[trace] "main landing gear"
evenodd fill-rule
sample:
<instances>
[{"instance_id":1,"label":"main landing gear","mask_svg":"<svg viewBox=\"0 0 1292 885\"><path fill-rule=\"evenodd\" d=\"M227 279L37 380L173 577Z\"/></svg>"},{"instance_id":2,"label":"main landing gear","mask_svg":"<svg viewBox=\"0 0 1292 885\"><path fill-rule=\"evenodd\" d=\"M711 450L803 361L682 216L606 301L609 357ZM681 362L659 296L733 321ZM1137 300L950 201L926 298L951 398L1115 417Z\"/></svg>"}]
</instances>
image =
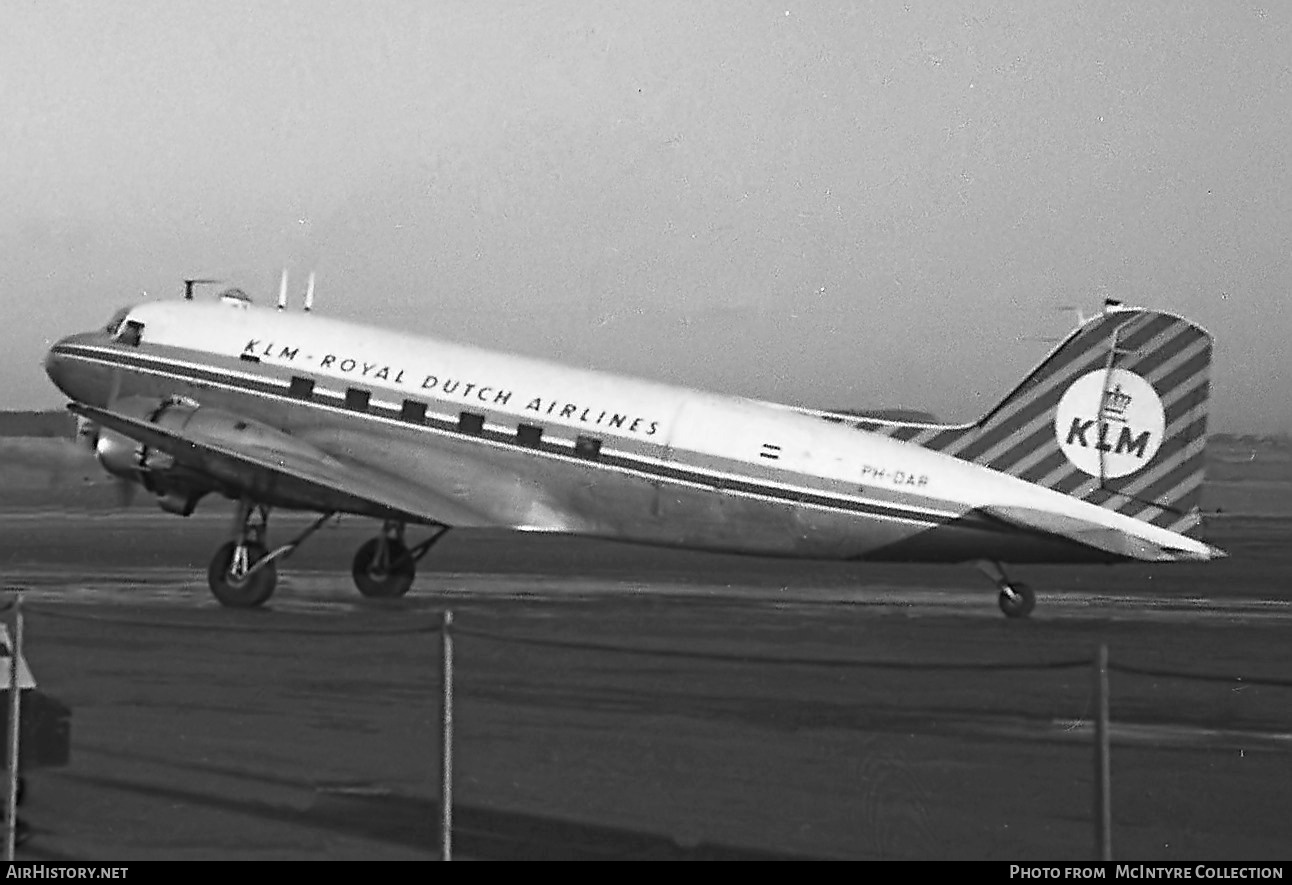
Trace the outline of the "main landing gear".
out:
<instances>
[{"instance_id":1,"label":"main landing gear","mask_svg":"<svg viewBox=\"0 0 1292 885\"><path fill-rule=\"evenodd\" d=\"M268 507L244 500L237 507L233 529L234 538L217 549L208 569L208 583L213 594L222 605L235 608L251 608L264 604L272 595L277 583L276 561L289 555L335 514L326 512L290 542L270 551L267 545ZM404 540L405 523L387 519L380 535L362 545L353 559L352 575L359 592L370 598L392 598L404 595L412 586L416 564L443 535L449 527L438 524L429 539L409 549Z\"/></svg>"},{"instance_id":2,"label":"main landing gear","mask_svg":"<svg viewBox=\"0 0 1292 885\"><path fill-rule=\"evenodd\" d=\"M429 539L411 549L407 547L404 539L405 523L387 519L380 535L364 543L355 554L352 565L352 578L361 595L371 598L396 598L407 593L415 577L416 564L442 536L448 528L440 525Z\"/></svg>"},{"instance_id":3,"label":"main landing gear","mask_svg":"<svg viewBox=\"0 0 1292 885\"><path fill-rule=\"evenodd\" d=\"M1031 587L1025 583L1013 581L1007 576L1003 568L999 563L988 561L980 561L976 564L1000 589L998 604L1004 614L1010 618L1023 618L1028 616L1035 606L1035 594Z\"/></svg>"},{"instance_id":4,"label":"main landing gear","mask_svg":"<svg viewBox=\"0 0 1292 885\"><path fill-rule=\"evenodd\" d=\"M293 540L271 551L266 547L269 508L243 499L236 509L233 528L234 539L218 548L208 568L208 584L213 594L222 605L235 608L251 608L263 604L273 593L277 583L276 562L289 554L333 516L333 512L326 512Z\"/></svg>"},{"instance_id":5,"label":"main landing gear","mask_svg":"<svg viewBox=\"0 0 1292 885\"><path fill-rule=\"evenodd\" d=\"M239 502L234 521L234 539L218 548L208 568L208 582L212 592L220 603L229 607L242 608L259 606L271 596L276 586L277 575L274 560L269 559L264 539L267 532L268 508L254 506L248 501Z\"/></svg>"}]
</instances>

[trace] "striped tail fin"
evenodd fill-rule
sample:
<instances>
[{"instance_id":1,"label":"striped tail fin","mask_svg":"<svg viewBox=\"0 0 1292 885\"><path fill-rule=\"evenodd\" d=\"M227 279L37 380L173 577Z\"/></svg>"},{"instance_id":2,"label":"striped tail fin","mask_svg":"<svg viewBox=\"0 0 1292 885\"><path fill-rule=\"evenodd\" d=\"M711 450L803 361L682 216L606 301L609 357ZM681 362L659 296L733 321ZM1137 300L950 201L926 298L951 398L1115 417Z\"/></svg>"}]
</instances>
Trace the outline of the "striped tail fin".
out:
<instances>
[{"instance_id":1,"label":"striped tail fin","mask_svg":"<svg viewBox=\"0 0 1292 885\"><path fill-rule=\"evenodd\" d=\"M1113 307L1078 327L1006 397L975 424L959 426L905 423L870 419L854 422L857 428L921 444L1187 535L1197 535L1200 524L1200 496L1203 479L1212 338L1204 329L1181 317L1150 310Z\"/></svg>"}]
</instances>

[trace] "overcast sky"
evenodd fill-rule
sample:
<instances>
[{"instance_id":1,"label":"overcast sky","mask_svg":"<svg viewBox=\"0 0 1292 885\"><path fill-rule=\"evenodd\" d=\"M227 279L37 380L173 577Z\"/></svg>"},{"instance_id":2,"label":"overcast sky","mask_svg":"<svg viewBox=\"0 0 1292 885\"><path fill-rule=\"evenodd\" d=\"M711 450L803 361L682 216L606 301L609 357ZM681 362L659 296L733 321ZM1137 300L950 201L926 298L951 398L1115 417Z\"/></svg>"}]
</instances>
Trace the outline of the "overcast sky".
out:
<instances>
[{"instance_id":1,"label":"overcast sky","mask_svg":"<svg viewBox=\"0 0 1292 885\"><path fill-rule=\"evenodd\" d=\"M272 303L283 266L300 292L309 269L318 271L318 309L329 314L664 380L822 407L916 407L968 421L1006 392L1073 324L1069 305L1094 310L1105 296L1186 314L1214 332L1213 430L1292 431L1292 4L1275 0L1033 0L1029 2L542 2L76 2L0 0L0 371L0 408L56 407L62 401L39 367L47 345L64 334L101 324L115 308L143 297L178 297L183 276L216 275Z\"/></svg>"}]
</instances>

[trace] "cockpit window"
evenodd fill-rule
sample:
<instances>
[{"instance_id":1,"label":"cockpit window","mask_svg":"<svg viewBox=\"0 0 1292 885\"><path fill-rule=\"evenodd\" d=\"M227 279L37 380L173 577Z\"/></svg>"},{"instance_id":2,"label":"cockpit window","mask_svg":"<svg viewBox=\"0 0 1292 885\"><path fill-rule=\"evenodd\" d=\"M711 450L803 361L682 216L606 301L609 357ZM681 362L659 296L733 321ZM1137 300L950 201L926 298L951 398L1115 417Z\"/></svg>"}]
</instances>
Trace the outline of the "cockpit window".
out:
<instances>
[{"instance_id":1,"label":"cockpit window","mask_svg":"<svg viewBox=\"0 0 1292 885\"><path fill-rule=\"evenodd\" d=\"M140 322L131 320L127 320L119 332L115 337L118 342L131 346L138 346L141 340L144 324Z\"/></svg>"},{"instance_id":2,"label":"cockpit window","mask_svg":"<svg viewBox=\"0 0 1292 885\"><path fill-rule=\"evenodd\" d=\"M108 334L115 337L118 333L123 323L130 312L130 308L126 307L117 311L108 322L104 329Z\"/></svg>"},{"instance_id":3,"label":"cockpit window","mask_svg":"<svg viewBox=\"0 0 1292 885\"><path fill-rule=\"evenodd\" d=\"M131 346L139 346L144 326L142 322L128 319L131 310L128 306L115 313L104 328L114 341Z\"/></svg>"}]
</instances>

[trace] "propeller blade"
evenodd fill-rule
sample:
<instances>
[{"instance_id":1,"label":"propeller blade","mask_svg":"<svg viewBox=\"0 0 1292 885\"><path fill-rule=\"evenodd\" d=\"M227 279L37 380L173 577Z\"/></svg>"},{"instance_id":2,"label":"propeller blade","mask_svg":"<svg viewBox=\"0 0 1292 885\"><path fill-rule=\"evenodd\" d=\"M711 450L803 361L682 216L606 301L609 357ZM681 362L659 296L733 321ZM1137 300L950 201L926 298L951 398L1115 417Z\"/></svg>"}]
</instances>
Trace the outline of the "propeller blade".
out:
<instances>
[{"instance_id":1,"label":"propeller blade","mask_svg":"<svg viewBox=\"0 0 1292 885\"><path fill-rule=\"evenodd\" d=\"M78 446L87 450L92 453L96 452L98 443L99 433L98 425L84 417L78 416L76 420L75 441Z\"/></svg>"},{"instance_id":2,"label":"propeller blade","mask_svg":"<svg viewBox=\"0 0 1292 885\"><path fill-rule=\"evenodd\" d=\"M116 504L118 508L123 509L129 508L133 503L138 491L139 484L128 479L118 478L115 483L116 489Z\"/></svg>"}]
</instances>

